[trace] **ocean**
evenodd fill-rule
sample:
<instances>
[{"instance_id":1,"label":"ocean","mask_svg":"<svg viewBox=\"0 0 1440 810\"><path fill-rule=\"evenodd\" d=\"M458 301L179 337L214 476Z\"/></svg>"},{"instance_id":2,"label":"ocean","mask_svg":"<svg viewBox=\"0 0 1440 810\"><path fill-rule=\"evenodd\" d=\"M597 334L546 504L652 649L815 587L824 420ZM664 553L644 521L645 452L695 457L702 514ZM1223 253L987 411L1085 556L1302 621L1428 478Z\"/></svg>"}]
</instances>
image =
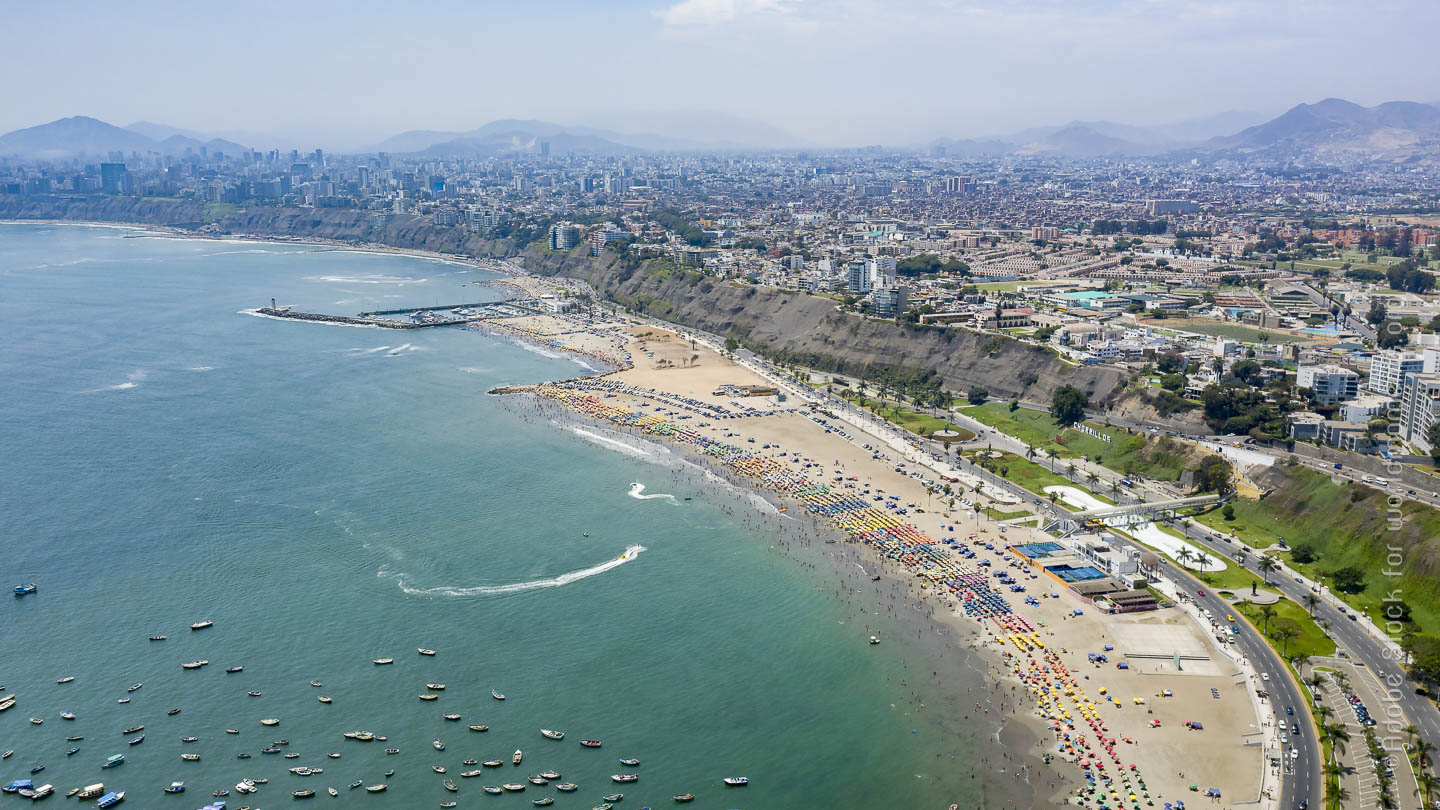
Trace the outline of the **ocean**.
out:
<instances>
[{"instance_id":1,"label":"ocean","mask_svg":"<svg viewBox=\"0 0 1440 810\"><path fill-rule=\"evenodd\" d=\"M29 775L62 791L101 780L143 807L197 807L243 778L269 778L255 796L229 795L230 807L288 804L288 790L338 788L349 803L378 807L519 806L553 795L556 808L591 808L607 793L624 792L624 807L672 805L672 794L696 793L696 808L918 808L980 805L981 781L969 766L989 744L953 716L964 689L936 688L916 617L837 587L833 569L786 549L762 508L683 462L677 450L546 415L527 398L488 396L493 386L571 377L585 371L574 359L458 328L397 331L282 321L246 313L269 302L332 313L502 299L501 291L477 283L498 275L455 262L316 246L170 238L121 227L0 224L0 556L9 586L35 581L38 594L0 602L0 683L19 700L0 716L0 784ZM581 786L573 795L531 785L522 795L486 796L479 785L515 781L549 768ZM473 780L458 777L469 758L507 760ZM343 740L341 732L362 729L389 736L386 743ZM297 759L258 753L283 737ZM352 781L389 784L381 795L347 790ZM122 729L143 724L144 743L128 747ZM433 681L447 685L435 702L416 699ZM724 789L721 778L748 775L749 788ZM614 786L610 774L638 771L639 782ZM160 793L173 780L186 782L183 798ZM125 754L123 767L99 769L110 754ZM542 739L540 727L566 731L564 741ZM307 778L286 772L297 765L325 770Z\"/></svg>"}]
</instances>

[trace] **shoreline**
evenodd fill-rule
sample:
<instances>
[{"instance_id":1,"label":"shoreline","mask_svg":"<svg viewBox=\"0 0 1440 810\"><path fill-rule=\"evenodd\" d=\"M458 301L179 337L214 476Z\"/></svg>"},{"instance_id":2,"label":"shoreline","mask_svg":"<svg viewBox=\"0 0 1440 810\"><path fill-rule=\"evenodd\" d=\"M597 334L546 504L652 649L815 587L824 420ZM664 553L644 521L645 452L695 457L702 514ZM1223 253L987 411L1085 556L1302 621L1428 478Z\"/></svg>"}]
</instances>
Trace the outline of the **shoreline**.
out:
<instances>
[{"instance_id":1,"label":"shoreline","mask_svg":"<svg viewBox=\"0 0 1440 810\"><path fill-rule=\"evenodd\" d=\"M925 721L946 735L981 740L975 751L980 761L949 761L945 767L966 769L981 783L977 808L1022 808L1060 806L1064 801L1037 779L1044 764L1034 752L1043 744L1046 728L1037 718L1014 707L967 714L965 707L977 701L994 706L1019 685L996 652L977 642L982 636L972 625L914 586L913 577L875 551L803 510L803 502L740 475L690 446L578 412L525 388L511 399L554 425L570 423L666 448L675 455L657 466L669 469L678 483L686 476L705 481L721 481L729 492L708 494L706 498L737 520L775 533L769 548L812 571L815 586L847 609L884 604L890 608L883 618L867 614L853 619L897 625L898 635L885 634L885 648L902 650L897 662L915 677L898 685L909 692L896 699L908 701L908 714L924 714ZM880 632L879 625L865 625L857 631L857 645L871 632ZM1014 778L1017 762L1027 779ZM993 747L999 748L999 757L985 755ZM879 581L869 579L874 572L882 575ZM756 499L771 507L761 510ZM937 674L923 676L925 667ZM942 709L950 703L953 714ZM923 697L917 687L931 694Z\"/></svg>"}]
</instances>

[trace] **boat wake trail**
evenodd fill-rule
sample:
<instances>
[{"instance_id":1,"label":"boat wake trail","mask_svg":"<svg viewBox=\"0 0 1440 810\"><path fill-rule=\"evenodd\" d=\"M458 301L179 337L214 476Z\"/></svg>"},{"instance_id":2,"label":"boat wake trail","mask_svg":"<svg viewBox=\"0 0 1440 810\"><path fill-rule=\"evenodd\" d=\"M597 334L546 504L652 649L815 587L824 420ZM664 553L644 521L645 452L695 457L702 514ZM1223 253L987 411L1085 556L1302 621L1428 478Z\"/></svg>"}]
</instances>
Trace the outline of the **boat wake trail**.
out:
<instances>
[{"instance_id":1,"label":"boat wake trail","mask_svg":"<svg viewBox=\"0 0 1440 810\"><path fill-rule=\"evenodd\" d=\"M633 482L628 493L630 497L641 500L666 499L672 502L676 502L675 496L668 494L643 494L646 487L643 483L637 482Z\"/></svg>"},{"instance_id":2,"label":"boat wake trail","mask_svg":"<svg viewBox=\"0 0 1440 810\"><path fill-rule=\"evenodd\" d=\"M655 445L648 447L635 445L578 427L570 427L572 432L595 443L609 447L623 453L641 458L654 458L659 450L668 453L668 449Z\"/></svg>"},{"instance_id":3,"label":"boat wake trail","mask_svg":"<svg viewBox=\"0 0 1440 810\"><path fill-rule=\"evenodd\" d=\"M511 584L475 586L466 588L447 586L428 588L414 588L407 585L403 579L397 578L397 583L401 590L408 594L422 596L466 597L488 596L510 594L545 588L556 588L609 571L635 559L639 554L647 550L643 545L630 545L618 558L587 568L562 574L553 578Z\"/></svg>"}]
</instances>

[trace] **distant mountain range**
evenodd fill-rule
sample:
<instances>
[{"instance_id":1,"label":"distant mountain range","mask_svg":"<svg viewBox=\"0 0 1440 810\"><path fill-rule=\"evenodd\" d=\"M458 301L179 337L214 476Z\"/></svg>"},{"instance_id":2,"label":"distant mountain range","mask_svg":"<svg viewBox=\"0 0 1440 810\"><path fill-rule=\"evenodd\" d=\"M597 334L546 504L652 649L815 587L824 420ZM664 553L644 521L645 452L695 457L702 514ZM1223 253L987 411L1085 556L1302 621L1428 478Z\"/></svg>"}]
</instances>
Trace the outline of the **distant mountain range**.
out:
<instances>
[{"instance_id":1,"label":"distant mountain range","mask_svg":"<svg viewBox=\"0 0 1440 810\"><path fill-rule=\"evenodd\" d=\"M1174 124L1143 127L1104 121L1075 121L1061 127L1037 128L984 139L938 139L929 145L954 156L1047 155L1075 158L1151 156L1290 159L1435 160L1440 139L1440 105L1411 102L1388 102L1369 108L1334 98L1311 104L1301 104L1268 121L1261 113L1231 112Z\"/></svg>"},{"instance_id":2,"label":"distant mountain range","mask_svg":"<svg viewBox=\"0 0 1440 810\"><path fill-rule=\"evenodd\" d=\"M1078 121L981 139L937 139L926 146L960 158L1020 155L1078 158L1129 157L1290 160L1440 161L1440 105L1399 101L1368 108L1333 97L1313 104L1301 104L1273 119L1256 112L1231 112L1163 125L1139 126L1108 121ZM438 158L449 157L477 158L540 153L547 143L551 154L614 155L661 151L804 148L805 143L767 124L722 114L691 111L667 114L611 113L607 116L628 126L658 125L653 132L535 120L501 119L469 131L414 130L400 133L362 150ZM0 135L0 158L53 159L139 153L182 154L187 150L240 154L248 148L234 141L144 120L123 128L84 116L76 116Z\"/></svg>"},{"instance_id":3,"label":"distant mountain range","mask_svg":"<svg viewBox=\"0 0 1440 810\"><path fill-rule=\"evenodd\" d=\"M124 129L88 116L73 116L37 126L10 132L0 137L0 155L32 159L57 159L80 156L105 156L112 152L119 152L127 156L132 153L183 154L188 148L197 154L203 149L233 155L249 150L242 145L143 121Z\"/></svg>"}]
</instances>

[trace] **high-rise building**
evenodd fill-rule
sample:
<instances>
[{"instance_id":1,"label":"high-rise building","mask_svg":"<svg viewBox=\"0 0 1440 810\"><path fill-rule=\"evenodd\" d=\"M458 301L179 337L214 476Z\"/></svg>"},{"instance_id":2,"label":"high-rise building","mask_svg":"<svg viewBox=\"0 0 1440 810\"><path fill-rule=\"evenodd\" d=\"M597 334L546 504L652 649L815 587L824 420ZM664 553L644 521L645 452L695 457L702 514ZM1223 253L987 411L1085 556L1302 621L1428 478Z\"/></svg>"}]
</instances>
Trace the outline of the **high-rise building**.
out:
<instances>
[{"instance_id":1,"label":"high-rise building","mask_svg":"<svg viewBox=\"0 0 1440 810\"><path fill-rule=\"evenodd\" d=\"M905 312L908 304L908 288L891 282L874 289L871 298L873 315L884 318L896 318Z\"/></svg>"},{"instance_id":2,"label":"high-rise building","mask_svg":"<svg viewBox=\"0 0 1440 810\"><path fill-rule=\"evenodd\" d=\"M1366 388L1375 393L1397 398L1401 396L1408 375L1424 372L1424 355L1418 352L1406 352L1395 350L1386 350L1377 353L1371 357L1370 375Z\"/></svg>"},{"instance_id":3,"label":"high-rise building","mask_svg":"<svg viewBox=\"0 0 1440 810\"><path fill-rule=\"evenodd\" d=\"M1424 452L1428 452L1433 448L1428 436L1430 428L1440 417L1440 374L1430 373L1413 374L1408 380L1400 401L1400 437Z\"/></svg>"},{"instance_id":4,"label":"high-rise building","mask_svg":"<svg viewBox=\"0 0 1440 810\"><path fill-rule=\"evenodd\" d=\"M1321 403L1328 404L1354 399L1357 393L1358 376L1354 371L1336 365L1299 366L1296 381L1297 387L1310 389L1315 399Z\"/></svg>"},{"instance_id":5,"label":"high-rise building","mask_svg":"<svg viewBox=\"0 0 1440 810\"><path fill-rule=\"evenodd\" d=\"M541 157L549 157L551 146L549 141L541 141L539 145L539 152Z\"/></svg>"},{"instance_id":6,"label":"high-rise building","mask_svg":"<svg viewBox=\"0 0 1440 810\"><path fill-rule=\"evenodd\" d=\"M578 245L580 237L579 228L569 223L558 223L550 227L549 234L549 246L551 250L570 250Z\"/></svg>"},{"instance_id":7,"label":"high-rise building","mask_svg":"<svg viewBox=\"0 0 1440 810\"><path fill-rule=\"evenodd\" d=\"M873 287L872 279L867 262L862 260L850 260L846 265L847 288L854 294L861 295L869 293Z\"/></svg>"},{"instance_id":8,"label":"high-rise building","mask_svg":"<svg viewBox=\"0 0 1440 810\"><path fill-rule=\"evenodd\" d=\"M101 190L107 194L122 194L125 190L126 165L122 163L109 162L100 164L101 176Z\"/></svg>"}]
</instances>

